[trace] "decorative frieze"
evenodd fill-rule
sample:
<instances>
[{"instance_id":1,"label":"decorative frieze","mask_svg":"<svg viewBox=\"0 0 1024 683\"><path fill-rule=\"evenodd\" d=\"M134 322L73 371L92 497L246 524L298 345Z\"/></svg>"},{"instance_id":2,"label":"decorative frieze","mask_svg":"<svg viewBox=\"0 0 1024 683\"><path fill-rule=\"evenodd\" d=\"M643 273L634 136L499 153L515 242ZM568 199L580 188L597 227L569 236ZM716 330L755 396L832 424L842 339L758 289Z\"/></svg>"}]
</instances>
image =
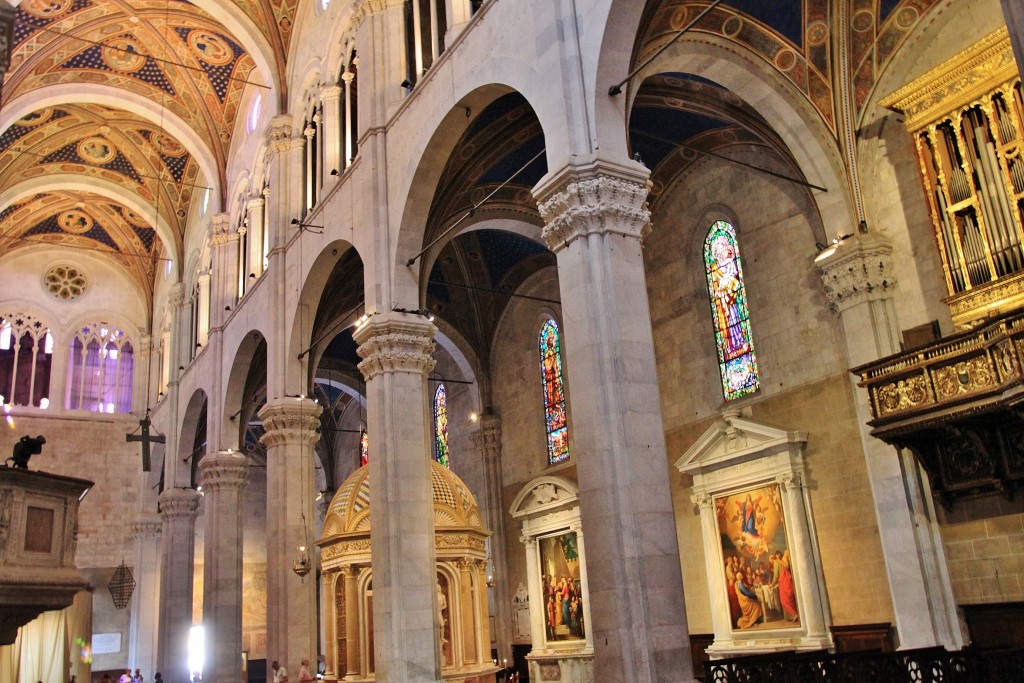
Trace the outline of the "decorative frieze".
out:
<instances>
[{"instance_id":1,"label":"decorative frieze","mask_svg":"<svg viewBox=\"0 0 1024 683\"><path fill-rule=\"evenodd\" d=\"M647 177L635 171L624 169L600 161L584 167L570 167L561 175L534 192L541 216L546 223L542 236L548 247L557 253L579 237L594 234L614 234L641 239L651 231L650 215L647 200L651 185Z\"/></svg>"},{"instance_id":2,"label":"decorative frieze","mask_svg":"<svg viewBox=\"0 0 1024 683\"><path fill-rule=\"evenodd\" d=\"M433 340L434 326L425 320L411 317L403 318L387 318L373 317L352 335L359 345L357 351L362 359L358 366L365 380L369 381L382 374L400 372L426 374L436 365L432 355L435 348Z\"/></svg>"},{"instance_id":3,"label":"decorative frieze","mask_svg":"<svg viewBox=\"0 0 1024 683\"><path fill-rule=\"evenodd\" d=\"M323 408L307 398L285 398L269 402L261 408L258 414L264 425L265 433L260 440L262 444L268 447L280 446L288 444L298 444L312 447L319 439L319 418Z\"/></svg>"},{"instance_id":4,"label":"decorative frieze","mask_svg":"<svg viewBox=\"0 0 1024 683\"><path fill-rule=\"evenodd\" d=\"M814 260L821 271L826 297L831 309L838 314L858 304L892 297L898 283L896 278L891 245L880 238L868 235L858 235L849 237L830 247Z\"/></svg>"}]
</instances>

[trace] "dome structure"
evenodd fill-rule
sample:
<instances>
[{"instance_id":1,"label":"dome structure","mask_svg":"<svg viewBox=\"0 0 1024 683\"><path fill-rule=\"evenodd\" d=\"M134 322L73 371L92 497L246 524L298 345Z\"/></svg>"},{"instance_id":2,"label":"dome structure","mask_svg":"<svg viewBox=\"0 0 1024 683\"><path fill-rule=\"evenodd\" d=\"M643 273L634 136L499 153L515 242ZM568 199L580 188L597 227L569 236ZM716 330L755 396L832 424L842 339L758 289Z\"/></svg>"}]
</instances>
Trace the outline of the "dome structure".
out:
<instances>
[{"instance_id":1,"label":"dome structure","mask_svg":"<svg viewBox=\"0 0 1024 683\"><path fill-rule=\"evenodd\" d=\"M497 669L491 662L487 593L487 535L476 500L463 481L452 470L430 460L435 530L435 540L438 640L441 644L442 676L447 681L474 682L493 681ZM322 536L315 544L321 548L320 559L324 595L331 596L327 601L327 680L373 681L375 677L371 626L368 610L362 607L372 602L372 592L370 482L368 466L364 465L347 478L332 499L325 517Z\"/></svg>"},{"instance_id":2,"label":"dome structure","mask_svg":"<svg viewBox=\"0 0 1024 683\"><path fill-rule=\"evenodd\" d=\"M483 521L476 500L463 481L454 472L434 461L430 460L435 529L470 529L484 531ZM332 499L325 517L323 529L323 540L337 534L368 533L370 528L370 491L369 468L365 464L346 479Z\"/></svg>"}]
</instances>

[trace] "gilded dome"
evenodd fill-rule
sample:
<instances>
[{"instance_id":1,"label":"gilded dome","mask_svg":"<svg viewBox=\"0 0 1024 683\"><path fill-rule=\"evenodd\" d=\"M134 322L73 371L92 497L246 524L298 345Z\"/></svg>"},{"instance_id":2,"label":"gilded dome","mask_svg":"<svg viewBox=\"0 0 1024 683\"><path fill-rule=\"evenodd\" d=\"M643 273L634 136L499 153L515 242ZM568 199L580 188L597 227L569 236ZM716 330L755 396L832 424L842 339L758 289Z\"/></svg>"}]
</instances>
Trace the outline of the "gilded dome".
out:
<instances>
[{"instance_id":1,"label":"gilded dome","mask_svg":"<svg viewBox=\"0 0 1024 683\"><path fill-rule=\"evenodd\" d=\"M483 523L476 500L465 484L453 471L430 460L433 501L436 530L469 528L484 531ZM369 466L362 466L346 479L332 499L325 517L323 532L323 539L339 534L358 533L368 533L370 528L370 493Z\"/></svg>"}]
</instances>

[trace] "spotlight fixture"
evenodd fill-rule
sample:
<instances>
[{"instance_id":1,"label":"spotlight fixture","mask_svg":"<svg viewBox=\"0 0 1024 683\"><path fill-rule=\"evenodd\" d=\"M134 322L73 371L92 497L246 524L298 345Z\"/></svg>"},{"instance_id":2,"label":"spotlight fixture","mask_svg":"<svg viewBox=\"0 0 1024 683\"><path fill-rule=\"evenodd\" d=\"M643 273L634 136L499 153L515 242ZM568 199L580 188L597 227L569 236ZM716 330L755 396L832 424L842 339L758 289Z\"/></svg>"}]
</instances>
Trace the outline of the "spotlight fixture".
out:
<instances>
[{"instance_id":1,"label":"spotlight fixture","mask_svg":"<svg viewBox=\"0 0 1024 683\"><path fill-rule=\"evenodd\" d=\"M250 273L249 276L250 279L255 279L256 277L255 273Z\"/></svg>"},{"instance_id":2,"label":"spotlight fixture","mask_svg":"<svg viewBox=\"0 0 1024 683\"><path fill-rule=\"evenodd\" d=\"M338 169L333 169L330 171L330 175L335 177L339 175L339 173Z\"/></svg>"},{"instance_id":3,"label":"spotlight fixture","mask_svg":"<svg viewBox=\"0 0 1024 683\"><path fill-rule=\"evenodd\" d=\"M184 371L184 369L185 369L183 365L180 365L178 369L180 371Z\"/></svg>"},{"instance_id":4,"label":"spotlight fixture","mask_svg":"<svg viewBox=\"0 0 1024 683\"><path fill-rule=\"evenodd\" d=\"M230 305L226 305L224 310L226 311L230 311L232 310Z\"/></svg>"},{"instance_id":5,"label":"spotlight fixture","mask_svg":"<svg viewBox=\"0 0 1024 683\"><path fill-rule=\"evenodd\" d=\"M297 219L291 219L291 225L297 226L300 230L304 230L316 234L323 234L324 226L320 225L306 224Z\"/></svg>"},{"instance_id":6,"label":"spotlight fixture","mask_svg":"<svg viewBox=\"0 0 1024 683\"><path fill-rule=\"evenodd\" d=\"M408 80L410 79L406 79L401 82L400 86L410 92L413 87L413 84Z\"/></svg>"}]
</instances>

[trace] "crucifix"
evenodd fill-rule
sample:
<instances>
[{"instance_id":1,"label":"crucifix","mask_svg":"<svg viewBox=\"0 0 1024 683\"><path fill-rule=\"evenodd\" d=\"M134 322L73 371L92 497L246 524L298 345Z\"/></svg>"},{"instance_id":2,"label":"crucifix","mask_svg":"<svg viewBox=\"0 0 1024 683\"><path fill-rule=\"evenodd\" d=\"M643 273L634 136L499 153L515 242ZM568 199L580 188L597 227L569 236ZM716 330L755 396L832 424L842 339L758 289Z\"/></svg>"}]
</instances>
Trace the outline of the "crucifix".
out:
<instances>
[{"instance_id":1,"label":"crucifix","mask_svg":"<svg viewBox=\"0 0 1024 683\"><path fill-rule=\"evenodd\" d=\"M149 412L148 408L144 418L140 420L139 425L141 432L139 435L131 434L126 435L126 442L141 442L142 446L142 461L143 471L150 472L150 443L165 443L165 436L158 434L150 434L151 423L149 417Z\"/></svg>"}]
</instances>

